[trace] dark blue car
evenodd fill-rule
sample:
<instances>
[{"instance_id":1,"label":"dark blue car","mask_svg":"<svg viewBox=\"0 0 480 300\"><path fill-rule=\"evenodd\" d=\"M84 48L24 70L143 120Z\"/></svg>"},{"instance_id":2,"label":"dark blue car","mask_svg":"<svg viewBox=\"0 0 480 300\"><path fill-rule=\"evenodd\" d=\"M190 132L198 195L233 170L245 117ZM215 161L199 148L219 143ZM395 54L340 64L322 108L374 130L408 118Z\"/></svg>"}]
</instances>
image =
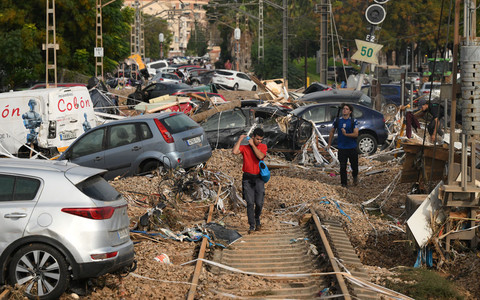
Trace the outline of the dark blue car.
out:
<instances>
[{"instance_id":1,"label":"dark blue car","mask_svg":"<svg viewBox=\"0 0 480 300\"><path fill-rule=\"evenodd\" d=\"M353 117L358 121L359 134L357 141L357 153L370 155L376 152L378 145L384 144L388 136L388 132L385 124L385 120L383 114L365 106L353 103L349 103L354 107ZM333 125L333 121L337 116L341 115L340 107L341 103L337 102L328 102L301 106L290 112L297 116L314 122L320 133L327 142L328 136ZM335 134L333 144L336 145L337 132Z\"/></svg>"},{"instance_id":2,"label":"dark blue car","mask_svg":"<svg viewBox=\"0 0 480 300\"><path fill-rule=\"evenodd\" d=\"M399 84L381 84L380 88L380 92L381 94L385 99L385 103L388 104L392 104L390 103L396 104L394 105L398 107L400 106L402 101L401 94L401 85ZM362 92L363 92L370 97L371 97L371 87L370 85L366 85L361 88ZM404 94L404 103L407 103L408 99L408 91L409 90L405 89Z\"/></svg>"}]
</instances>

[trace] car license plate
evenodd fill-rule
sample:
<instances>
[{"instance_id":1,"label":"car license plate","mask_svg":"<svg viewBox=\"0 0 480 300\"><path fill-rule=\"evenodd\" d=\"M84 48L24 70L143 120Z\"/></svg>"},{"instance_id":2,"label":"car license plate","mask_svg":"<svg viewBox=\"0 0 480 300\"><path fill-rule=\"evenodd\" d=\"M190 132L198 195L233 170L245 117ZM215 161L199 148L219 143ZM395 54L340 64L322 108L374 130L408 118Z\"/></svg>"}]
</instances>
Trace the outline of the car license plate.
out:
<instances>
[{"instance_id":1,"label":"car license plate","mask_svg":"<svg viewBox=\"0 0 480 300\"><path fill-rule=\"evenodd\" d=\"M127 228L125 228L118 231L118 236L120 240L121 240L128 237L129 235L129 229Z\"/></svg>"},{"instance_id":2,"label":"car license plate","mask_svg":"<svg viewBox=\"0 0 480 300\"><path fill-rule=\"evenodd\" d=\"M188 146L192 145L197 144L201 142L201 139L199 135L198 137L196 137L189 139L186 141Z\"/></svg>"},{"instance_id":3,"label":"car license plate","mask_svg":"<svg viewBox=\"0 0 480 300\"><path fill-rule=\"evenodd\" d=\"M60 139L63 140L75 139L76 137L76 136L75 132L64 132L60 134Z\"/></svg>"}]
</instances>

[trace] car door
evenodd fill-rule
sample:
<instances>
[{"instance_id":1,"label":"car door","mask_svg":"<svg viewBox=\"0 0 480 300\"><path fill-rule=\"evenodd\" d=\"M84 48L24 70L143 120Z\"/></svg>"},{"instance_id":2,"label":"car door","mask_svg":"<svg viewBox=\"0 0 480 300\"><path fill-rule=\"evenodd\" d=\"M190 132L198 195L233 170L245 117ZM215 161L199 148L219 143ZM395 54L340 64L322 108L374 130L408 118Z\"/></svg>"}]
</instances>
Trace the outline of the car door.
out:
<instances>
[{"instance_id":1,"label":"car door","mask_svg":"<svg viewBox=\"0 0 480 300\"><path fill-rule=\"evenodd\" d=\"M313 122L320 133L324 139L328 142L328 137L331 127L331 122L330 111L327 109L331 106L327 105L315 105L306 110L302 115L303 118Z\"/></svg>"},{"instance_id":2,"label":"car door","mask_svg":"<svg viewBox=\"0 0 480 300\"><path fill-rule=\"evenodd\" d=\"M151 90L148 91L149 95L148 100L152 99L153 98L159 97L164 95L167 94L167 89L165 85L161 83L156 83L152 88L151 86Z\"/></svg>"},{"instance_id":3,"label":"car door","mask_svg":"<svg viewBox=\"0 0 480 300\"><path fill-rule=\"evenodd\" d=\"M82 166L90 167L95 168L105 169L105 135L106 127L100 127L102 128L93 129L81 137L70 146L67 150L66 158L72 162Z\"/></svg>"},{"instance_id":4,"label":"car door","mask_svg":"<svg viewBox=\"0 0 480 300\"><path fill-rule=\"evenodd\" d=\"M107 135L106 142L107 140L107 145L105 153L105 167L109 172L105 178L108 179L114 178L118 176L131 175L133 174L132 165L135 161L135 160L143 151L141 136L137 129L136 123L123 123L121 124L113 125L108 127Z\"/></svg>"},{"instance_id":5,"label":"car door","mask_svg":"<svg viewBox=\"0 0 480 300\"><path fill-rule=\"evenodd\" d=\"M239 136L248 130L247 126L248 114L248 110L235 109L228 111L220 112L212 116L200 125L204 128L208 140L212 148L229 148L233 147Z\"/></svg>"},{"instance_id":6,"label":"car door","mask_svg":"<svg viewBox=\"0 0 480 300\"><path fill-rule=\"evenodd\" d=\"M236 78L239 86L239 90L251 90L253 85L253 83L247 75L243 73L237 73L237 74Z\"/></svg>"},{"instance_id":7,"label":"car door","mask_svg":"<svg viewBox=\"0 0 480 300\"><path fill-rule=\"evenodd\" d=\"M23 236L26 227L28 223L33 210L41 193L42 182L39 178L34 178L18 175L0 173L0 226L2 233L0 236L0 254L10 244Z\"/></svg>"}]
</instances>

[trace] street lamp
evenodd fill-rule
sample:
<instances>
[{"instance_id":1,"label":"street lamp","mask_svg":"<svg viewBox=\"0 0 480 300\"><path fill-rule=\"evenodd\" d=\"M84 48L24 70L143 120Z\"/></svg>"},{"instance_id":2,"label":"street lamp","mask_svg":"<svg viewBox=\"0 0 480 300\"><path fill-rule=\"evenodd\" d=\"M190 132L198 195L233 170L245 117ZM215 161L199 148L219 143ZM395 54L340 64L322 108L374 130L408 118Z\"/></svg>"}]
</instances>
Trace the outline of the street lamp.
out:
<instances>
[{"instance_id":1,"label":"street lamp","mask_svg":"<svg viewBox=\"0 0 480 300\"><path fill-rule=\"evenodd\" d=\"M241 31L237 26L234 31L234 37L236 41L236 45L235 49L236 55L236 71L239 71L239 57L240 53L239 48L239 41L241 37Z\"/></svg>"},{"instance_id":2,"label":"street lamp","mask_svg":"<svg viewBox=\"0 0 480 300\"><path fill-rule=\"evenodd\" d=\"M164 34L162 33L159 34L160 50L160 59L164 58L163 57L163 50Z\"/></svg>"}]
</instances>

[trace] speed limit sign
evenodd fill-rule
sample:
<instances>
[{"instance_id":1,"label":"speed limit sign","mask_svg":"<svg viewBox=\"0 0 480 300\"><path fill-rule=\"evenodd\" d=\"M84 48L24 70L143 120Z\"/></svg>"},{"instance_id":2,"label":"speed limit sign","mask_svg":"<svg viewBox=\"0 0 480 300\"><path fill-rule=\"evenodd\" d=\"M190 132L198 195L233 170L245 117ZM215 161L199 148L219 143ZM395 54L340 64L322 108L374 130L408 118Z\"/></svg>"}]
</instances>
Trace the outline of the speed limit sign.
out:
<instances>
[{"instance_id":1,"label":"speed limit sign","mask_svg":"<svg viewBox=\"0 0 480 300\"><path fill-rule=\"evenodd\" d=\"M356 39L355 41L358 50L357 51L351 58L356 60L374 64L378 64L378 60L377 55L379 51L383 46L383 45L373 43Z\"/></svg>"}]
</instances>

